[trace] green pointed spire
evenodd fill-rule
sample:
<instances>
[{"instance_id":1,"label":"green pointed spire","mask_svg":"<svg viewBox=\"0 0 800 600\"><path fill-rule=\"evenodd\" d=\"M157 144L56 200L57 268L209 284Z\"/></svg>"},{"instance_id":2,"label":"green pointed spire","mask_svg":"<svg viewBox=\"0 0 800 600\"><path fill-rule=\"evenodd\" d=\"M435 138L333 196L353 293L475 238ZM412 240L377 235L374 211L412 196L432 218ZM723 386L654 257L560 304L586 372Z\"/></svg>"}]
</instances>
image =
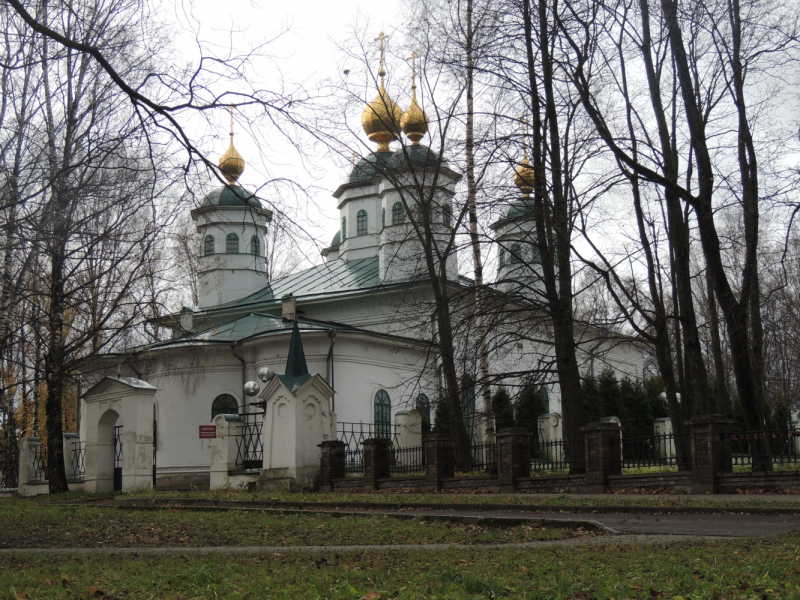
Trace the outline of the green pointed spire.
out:
<instances>
[{"instance_id":1,"label":"green pointed spire","mask_svg":"<svg viewBox=\"0 0 800 600\"><path fill-rule=\"evenodd\" d=\"M287 389L293 392L312 378L308 370L297 321L295 321L293 328L286 365L285 373L277 376Z\"/></svg>"},{"instance_id":2,"label":"green pointed spire","mask_svg":"<svg viewBox=\"0 0 800 600\"><path fill-rule=\"evenodd\" d=\"M295 321L292 333L286 366L285 370L285 374L296 378L305 375L309 374L303 348L297 321Z\"/></svg>"}]
</instances>

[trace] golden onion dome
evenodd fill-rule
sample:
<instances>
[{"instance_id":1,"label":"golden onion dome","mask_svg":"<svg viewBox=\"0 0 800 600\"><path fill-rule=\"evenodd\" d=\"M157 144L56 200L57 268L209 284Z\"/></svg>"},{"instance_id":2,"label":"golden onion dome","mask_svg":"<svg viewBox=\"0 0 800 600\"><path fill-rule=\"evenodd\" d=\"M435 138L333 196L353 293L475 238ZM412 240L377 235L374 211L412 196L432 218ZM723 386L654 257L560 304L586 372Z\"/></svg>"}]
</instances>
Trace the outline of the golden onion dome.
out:
<instances>
[{"instance_id":1,"label":"golden onion dome","mask_svg":"<svg viewBox=\"0 0 800 600\"><path fill-rule=\"evenodd\" d=\"M410 105L407 110L403 113L400 124L403 131L413 144L418 144L427 131L429 122L427 116L417 102L415 90L412 87L412 100Z\"/></svg>"},{"instance_id":2,"label":"golden onion dome","mask_svg":"<svg viewBox=\"0 0 800 600\"><path fill-rule=\"evenodd\" d=\"M384 152L389 151L389 143L397 139L399 131L399 127L403 113L401 108L391 99L384 87L383 78L384 71L380 71L381 83L379 92L373 101L368 104L362 115L362 126L370 141L378 143L378 152Z\"/></svg>"},{"instance_id":3,"label":"golden onion dome","mask_svg":"<svg viewBox=\"0 0 800 600\"><path fill-rule=\"evenodd\" d=\"M231 132L231 141L228 149L219 160L219 167L229 184L233 184L240 177L244 170L245 162L242 157L235 148L233 142L233 135Z\"/></svg>"},{"instance_id":4,"label":"golden onion dome","mask_svg":"<svg viewBox=\"0 0 800 600\"><path fill-rule=\"evenodd\" d=\"M534 169L530 164L526 155L523 159L519 167L516 169L514 177L514 182L518 189L522 191L525 196L527 196L533 191L534 185Z\"/></svg>"}]
</instances>

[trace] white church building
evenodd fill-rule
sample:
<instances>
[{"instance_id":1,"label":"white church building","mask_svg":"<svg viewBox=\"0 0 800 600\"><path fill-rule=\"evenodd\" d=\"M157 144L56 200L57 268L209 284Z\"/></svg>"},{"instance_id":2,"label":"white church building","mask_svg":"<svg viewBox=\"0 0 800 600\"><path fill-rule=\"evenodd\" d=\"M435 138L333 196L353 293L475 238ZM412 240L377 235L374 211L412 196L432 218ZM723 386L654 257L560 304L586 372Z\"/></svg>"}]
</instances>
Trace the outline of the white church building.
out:
<instances>
[{"instance_id":1,"label":"white church building","mask_svg":"<svg viewBox=\"0 0 800 600\"><path fill-rule=\"evenodd\" d=\"M366 108L361 121L370 140L378 143L377 151L359 160L333 195L340 211L340 227L322 253L322 263L273 281L266 280L264 245L272 214L258 198L236 183L245 166L232 141L219 166L229 183L211 191L191 214L203 239L199 264L199 304L152 324L172 331L171 339L102 359L109 370L95 373L98 383L84 394L81 415L81 439L109 449L112 426L127 461L134 445L140 458L152 444L157 481L208 482L212 439L204 435L217 415L244 415L240 427L252 426L257 416L264 449L259 455L262 469L281 469L292 463L293 449L281 442L280 453L271 437L281 435L278 407L264 394L294 393L303 387L278 383L296 349L290 349L295 329L302 342L302 351L319 409L305 403L305 412L320 411L331 427L312 434L328 440L348 428L380 433L389 429L398 415L415 408L427 412L438 394L435 334L427 301L430 284L420 277L420 242L409 223L401 197L403 185L414 180L432 188L437 223L432 236L447 240L454 225L451 204L460 176L420 141L427 129L427 118L415 100L404 113L385 92L382 67L379 95ZM537 262L528 238L533 227L533 219L523 197L494 226L502 247L496 294L513 296L515 279L522 286L513 303L529 298L529 311L535 312L534 284L513 276L514 269ZM552 353L546 335L539 341L522 341L509 351L491 353L491 373L516 372L534 367L526 362ZM643 359L639 344L618 338L605 344L604 361L622 375L641 378ZM100 466L87 464L87 485L99 490L110 488L109 459ZM454 252L443 269L455 290L469 291L474 283L458 271ZM557 384L547 385L551 414L561 410ZM394 151L390 146L400 135L387 124L398 122L410 143ZM138 405L128 422L119 402L130 395ZM527 158L516 177L521 191L526 191ZM260 395L247 396L245 383L258 382ZM125 489L146 485L147 473L142 472L138 484L122 482ZM472 434L479 439L484 434L477 419ZM279 375L264 383L265 367ZM153 422L148 430L149 408L152 404ZM471 412L481 413L480 397ZM97 483L88 482L92 469Z\"/></svg>"}]
</instances>

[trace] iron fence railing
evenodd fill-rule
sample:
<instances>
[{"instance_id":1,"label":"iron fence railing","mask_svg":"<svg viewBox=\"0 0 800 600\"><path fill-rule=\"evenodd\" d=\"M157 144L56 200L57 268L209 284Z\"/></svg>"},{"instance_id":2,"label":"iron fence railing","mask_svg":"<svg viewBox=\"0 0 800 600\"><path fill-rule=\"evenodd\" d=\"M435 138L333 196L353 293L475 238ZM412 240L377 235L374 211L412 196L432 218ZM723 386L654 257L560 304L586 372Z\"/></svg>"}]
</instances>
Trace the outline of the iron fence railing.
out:
<instances>
[{"instance_id":1,"label":"iron fence railing","mask_svg":"<svg viewBox=\"0 0 800 600\"><path fill-rule=\"evenodd\" d=\"M33 451L33 464L32 481L44 481L48 480L47 458L46 451L40 444Z\"/></svg>"},{"instance_id":2,"label":"iron fence railing","mask_svg":"<svg viewBox=\"0 0 800 600\"><path fill-rule=\"evenodd\" d=\"M345 443L350 450L355 451L362 445L365 440L375 438L391 439L395 447L399 445L397 435L396 427L392 424L351 423L347 422L337 422L337 439Z\"/></svg>"},{"instance_id":3,"label":"iron fence railing","mask_svg":"<svg viewBox=\"0 0 800 600\"><path fill-rule=\"evenodd\" d=\"M487 474L491 475L497 473L497 452L495 443L487 443L483 444L474 444L470 446L453 446L448 449L447 455L447 459L452 465L456 474Z\"/></svg>"},{"instance_id":4,"label":"iron fence railing","mask_svg":"<svg viewBox=\"0 0 800 600\"><path fill-rule=\"evenodd\" d=\"M353 450L348 448L345 452L345 476L362 476L364 471L364 461L363 450L358 448Z\"/></svg>"},{"instance_id":5,"label":"iron fence railing","mask_svg":"<svg viewBox=\"0 0 800 600\"><path fill-rule=\"evenodd\" d=\"M621 443L621 469L634 469L657 468L675 470L682 468L691 468L691 444L689 434L665 434L634 437L626 435L623 431Z\"/></svg>"},{"instance_id":6,"label":"iron fence railing","mask_svg":"<svg viewBox=\"0 0 800 600\"><path fill-rule=\"evenodd\" d=\"M585 449L583 440L545 440L541 434L530 436L531 468L531 473L565 473L571 470L581 472L585 471Z\"/></svg>"},{"instance_id":7,"label":"iron fence railing","mask_svg":"<svg viewBox=\"0 0 800 600\"><path fill-rule=\"evenodd\" d=\"M85 442L73 442L72 446L71 461L71 468L73 475L76 479L82 479L85 475L85 452L86 454Z\"/></svg>"},{"instance_id":8,"label":"iron fence railing","mask_svg":"<svg viewBox=\"0 0 800 600\"><path fill-rule=\"evenodd\" d=\"M263 421L255 421L253 422L246 422L239 427L239 433L236 440L237 446L237 450L236 465L240 466L245 469L259 469L263 468Z\"/></svg>"},{"instance_id":9,"label":"iron fence railing","mask_svg":"<svg viewBox=\"0 0 800 600\"><path fill-rule=\"evenodd\" d=\"M391 465L390 469L392 474L401 474L422 473L425 469L425 454L423 445L414 447L398 448L392 448L391 453Z\"/></svg>"},{"instance_id":10,"label":"iron fence railing","mask_svg":"<svg viewBox=\"0 0 800 600\"><path fill-rule=\"evenodd\" d=\"M734 466L749 466L759 470L768 470L772 467L793 466L800 464L800 430L793 428L787 429L764 431L750 431L731 433L729 438L731 446L732 462Z\"/></svg>"},{"instance_id":11,"label":"iron fence railing","mask_svg":"<svg viewBox=\"0 0 800 600\"><path fill-rule=\"evenodd\" d=\"M5 449L0 449L3 452L0 452L0 489L14 489L18 487L18 459L17 452L5 451Z\"/></svg>"}]
</instances>

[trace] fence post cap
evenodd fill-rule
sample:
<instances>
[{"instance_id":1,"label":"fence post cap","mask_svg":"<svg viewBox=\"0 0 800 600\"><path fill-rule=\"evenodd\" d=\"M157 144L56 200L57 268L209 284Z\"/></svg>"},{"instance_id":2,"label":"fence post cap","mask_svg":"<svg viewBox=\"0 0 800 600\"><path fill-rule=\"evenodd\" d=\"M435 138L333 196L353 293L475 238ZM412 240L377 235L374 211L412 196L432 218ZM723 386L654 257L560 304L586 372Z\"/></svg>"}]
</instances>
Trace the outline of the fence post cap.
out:
<instances>
[{"instance_id":1,"label":"fence post cap","mask_svg":"<svg viewBox=\"0 0 800 600\"><path fill-rule=\"evenodd\" d=\"M75 439L79 438L79 435L76 433L63 433L62 435L64 439Z\"/></svg>"},{"instance_id":2,"label":"fence post cap","mask_svg":"<svg viewBox=\"0 0 800 600\"><path fill-rule=\"evenodd\" d=\"M696 415L684 423L687 425L717 424L734 424L733 420L723 415L715 414L708 414L704 415Z\"/></svg>"},{"instance_id":3,"label":"fence post cap","mask_svg":"<svg viewBox=\"0 0 800 600\"><path fill-rule=\"evenodd\" d=\"M511 428L505 428L497 431L495 435L497 437L511 436L524 435L533 435L533 432L525 428L519 427L513 427Z\"/></svg>"},{"instance_id":4,"label":"fence post cap","mask_svg":"<svg viewBox=\"0 0 800 600\"><path fill-rule=\"evenodd\" d=\"M598 430L621 430L620 425L614 422L606 421L590 423L579 429L584 432Z\"/></svg>"},{"instance_id":5,"label":"fence post cap","mask_svg":"<svg viewBox=\"0 0 800 600\"><path fill-rule=\"evenodd\" d=\"M343 441L337 440L326 440L317 445L322 448L328 447L346 447L346 445Z\"/></svg>"},{"instance_id":6,"label":"fence post cap","mask_svg":"<svg viewBox=\"0 0 800 600\"><path fill-rule=\"evenodd\" d=\"M392 440L387 438L379 437L381 438L370 438L363 441L361 444L365 446L370 445L392 445Z\"/></svg>"}]
</instances>

